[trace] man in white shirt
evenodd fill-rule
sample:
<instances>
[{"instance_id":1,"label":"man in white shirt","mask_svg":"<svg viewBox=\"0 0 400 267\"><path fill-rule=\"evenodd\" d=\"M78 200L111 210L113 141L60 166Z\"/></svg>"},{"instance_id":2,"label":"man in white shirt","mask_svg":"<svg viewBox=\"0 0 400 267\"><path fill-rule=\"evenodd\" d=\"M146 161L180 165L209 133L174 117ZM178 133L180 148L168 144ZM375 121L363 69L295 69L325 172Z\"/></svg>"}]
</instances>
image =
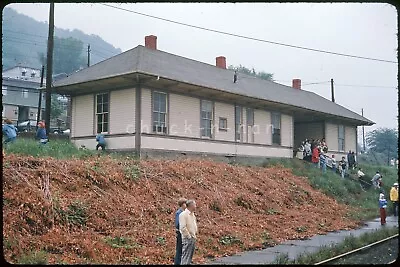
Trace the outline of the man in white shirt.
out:
<instances>
[{"instance_id":1,"label":"man in white shirt","mask_svg":"<svg viewBox=\"0 0 400 267\"><path fill-rule=\"evenodd\" d=\"M196 209L196 204L194 200L188 200L186 203L186 210L180 213L179 218L179 227L182 237L182 250L181 265L187 265L191 264L193 255L195 249L196 237L197 231L198 233L196 218L194 212Z\"/></svg>"}]
</instances>

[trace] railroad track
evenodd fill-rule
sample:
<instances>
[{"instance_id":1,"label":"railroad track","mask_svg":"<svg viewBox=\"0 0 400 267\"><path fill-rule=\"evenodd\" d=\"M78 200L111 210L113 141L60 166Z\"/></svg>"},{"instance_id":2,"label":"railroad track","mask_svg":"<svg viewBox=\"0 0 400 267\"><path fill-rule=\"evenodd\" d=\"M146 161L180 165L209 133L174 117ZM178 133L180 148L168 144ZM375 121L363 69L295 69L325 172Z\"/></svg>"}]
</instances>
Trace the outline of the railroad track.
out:
<instances>
[{"instance_id":1,"label":"railroad track","mask_svg":"<svg viewBox=\"0 0 400 267\"><path fill-rule=\"evenodd\" d=\"M345 264L344 260L348 258L348 259L355 256L359 254L364 254L368 251L378 247L383 246L388 243L393 243L394 241L396 245L398 245L398 241L393 239L398 238L399 234L397 234L381 240L362 247L348 252L320 262L319 262L314 265L317 265L332 264L336 262L338 265L341 260ZM391 264L395 262L396 260L387 260L382 264ZM365 258L371 257L371 255L367 255ZM397 258L397 255L394 257ZM372 251L371 253L368 254L372 254ZM365 264L367 263L366 261Z\"/></svg>"}]
</instances>

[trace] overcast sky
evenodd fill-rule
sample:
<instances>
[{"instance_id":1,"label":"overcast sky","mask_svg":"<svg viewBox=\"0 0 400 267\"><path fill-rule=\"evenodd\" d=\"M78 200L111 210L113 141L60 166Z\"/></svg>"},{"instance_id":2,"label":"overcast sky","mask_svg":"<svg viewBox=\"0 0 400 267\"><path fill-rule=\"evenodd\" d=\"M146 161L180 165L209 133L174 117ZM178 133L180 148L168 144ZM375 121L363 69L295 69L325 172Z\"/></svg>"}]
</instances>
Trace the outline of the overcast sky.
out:
<instances>
[{"instance_id":1,"label":"overcast sky","mask_svg":"<svg viewBox=\"0 0 400 267\"><path fill-rule=\"evenodd\" d=\"M157 49L215 65L215 56L226 56L228 65L243 65L257 70L273 73L277 82L291 86L291 80L296 77L302 80L304 90L312 91L330 100L330 83L307 85L305 83L325 82L333 78L335 83L335 98L337 103L359 114L364 107L364 115L377 123L371 127L366 127L367 131L380 127L398 128L397 121L398 108L397 77L398 64L358 59L313 52L228 36L170 23L97 4L56 3L55 8L55 27L67 29L78 29L88 34L95 34L123 51L133 48L140 44L144 45L144 36L152 34L158 37ZM397 15L395 7L388 4L329 3L278 3L274 4L252 3L137 3L121 4L113 3L111 5L198 26L276 42L366 57L383 59L397 62ZM40 21L48 21L49 4L11 4L7 6ZM376 87L361 87L356 85L378 86Z\"/></svg>"}]
</instances>

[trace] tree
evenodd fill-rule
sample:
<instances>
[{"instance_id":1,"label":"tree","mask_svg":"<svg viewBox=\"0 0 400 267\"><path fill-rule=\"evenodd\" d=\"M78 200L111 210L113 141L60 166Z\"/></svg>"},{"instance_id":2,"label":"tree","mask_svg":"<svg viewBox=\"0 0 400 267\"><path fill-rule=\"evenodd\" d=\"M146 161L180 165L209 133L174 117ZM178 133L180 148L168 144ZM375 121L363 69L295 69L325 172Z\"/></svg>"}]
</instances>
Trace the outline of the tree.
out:
<instances>
[{"instance_id":1,"label":"tree","mask_svg":"<svg viewBox=\"0 0 400 267\"><path fill-rule=\"evenodd\" d=\"M238 73L242 73L245 74L265 80L272 81L273 81L273 74L271 73L263 72L265 71L256 72L254 68L250 69L246 67L241 65L237 66L230 65L229 64L228 69L233 70L237 70Z\"/></svg>"},{"instance_id":2,"label":"tree","mask_svg":"<svg viewBox=\"0 0 400 267\"><path fill-rule=\"evenodd\" d=\"M368 147L372 152L384 153L387 157L387 163L389 166L391 158L397 158L398 152L398 132L396 129L384 128L380 128L367 133L366 140Z\"/></svg>"},{"instance_id":3,"label":"tree","mask_svg":"<svg viewBox=\"0 0 400 267\"><path fill-rule=\"evenodd\" d=\"M56 119L60 117L63 114L64 110L61 105L57 98L57 95L53 94L52 93L51 100L51 108L50 115L52 119Z\"/></svg>"},{"instance_id":4,"label":"tree","mask_svg":"<svg viewBox=\"0 0 400 267\"><path fill-rule=\"evenodd\" d=\"M69 74L80 69L81 67L85 66L85 59L82 54L83 50L83 42L77 39L71 37L67 38L61 38L54 36L54 45L53 70L54 74L65 73ZM46 57L44 53L39 53L39 58L42 64L46 66Z\"/></svg>"}]
</instances>

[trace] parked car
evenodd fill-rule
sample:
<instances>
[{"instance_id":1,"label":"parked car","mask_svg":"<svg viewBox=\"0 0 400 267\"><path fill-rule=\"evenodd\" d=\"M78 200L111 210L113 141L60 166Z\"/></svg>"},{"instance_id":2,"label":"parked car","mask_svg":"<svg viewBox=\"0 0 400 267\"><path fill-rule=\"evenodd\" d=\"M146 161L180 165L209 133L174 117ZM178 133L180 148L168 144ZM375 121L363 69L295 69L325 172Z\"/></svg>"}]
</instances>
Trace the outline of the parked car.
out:
<instances>
[{"instance_id":1,"label":"parked car","mask_svg":"<svg viewBox=\"0 0 400 267\"><path fill-rule=\"evenodd\" d=\"M37 122L34 120L29 120L27 121L26 121L19 123L18 124L16 127L19 133L20 132L25 132L36 131Z\"/></svg>"}]
</instances>

